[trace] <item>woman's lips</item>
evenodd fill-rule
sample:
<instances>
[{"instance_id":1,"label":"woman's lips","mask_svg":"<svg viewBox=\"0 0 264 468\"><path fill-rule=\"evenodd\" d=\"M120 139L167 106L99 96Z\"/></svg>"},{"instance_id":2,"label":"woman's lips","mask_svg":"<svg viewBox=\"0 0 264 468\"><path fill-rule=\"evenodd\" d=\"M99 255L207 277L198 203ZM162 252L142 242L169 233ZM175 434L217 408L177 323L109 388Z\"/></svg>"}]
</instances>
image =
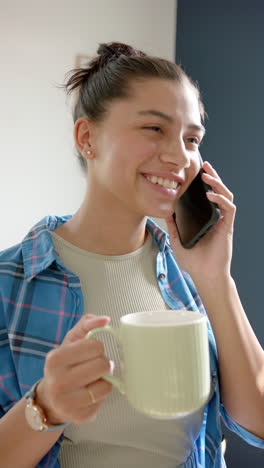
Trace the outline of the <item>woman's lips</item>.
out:
<instances>
[{"instance_id":1,"label":"woman's lips","mask_svg":"<svg viewBox=\"0 0 264 468\"><path fill-rule=\"evenodd\" d=\"M145 181L148 185L151 188L157 192L158 192L172 199L175 199L179 191L181 185L178 183L177 187L175 188L164 187L158 183L154 183L151 181L147 179L147 175L143 174L141 175L144 177Z\"/></svg>"}]
</instances>

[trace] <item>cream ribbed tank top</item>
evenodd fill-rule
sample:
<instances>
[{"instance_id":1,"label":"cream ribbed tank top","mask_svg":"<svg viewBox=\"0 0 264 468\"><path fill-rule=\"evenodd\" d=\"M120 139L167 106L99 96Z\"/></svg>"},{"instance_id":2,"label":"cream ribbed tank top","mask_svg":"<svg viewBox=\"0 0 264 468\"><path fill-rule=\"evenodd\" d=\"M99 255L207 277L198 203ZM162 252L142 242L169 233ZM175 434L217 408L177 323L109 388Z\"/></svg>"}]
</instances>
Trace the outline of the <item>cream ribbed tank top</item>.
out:
<instances>
[{"instance_id":1,"label":"cream ribbed tank top","mask_svg":"<svg viewBox=\"0 0 264 468\"><path fill-rule=\"evenodd\" d=\"M152 419L134 410L123 396L114 388L97 414L96 420L82 425L70 425L64 432L65 438L62 444L59 459L62 468L174 468L185 462L194 447L194 441L198 437L202 422L203 409L190 416L178 420L166 421ZM156 274L156 263L157 249L149 232L145 244L134 252L119 256L108 256L91 253L79 248L59 237L56 233L52 233L55 248L65 265L74 272L80 279L85 305L85 313L92 313L98 315L110 315L112 326L117 327L121 316L135 311L169 309L159 290ZM109 335L103 334L97 337L104 343L106 355L116 363L115 374L120 375L120 368L117 348L114 339Z\"/></svg>"}]
</instances>

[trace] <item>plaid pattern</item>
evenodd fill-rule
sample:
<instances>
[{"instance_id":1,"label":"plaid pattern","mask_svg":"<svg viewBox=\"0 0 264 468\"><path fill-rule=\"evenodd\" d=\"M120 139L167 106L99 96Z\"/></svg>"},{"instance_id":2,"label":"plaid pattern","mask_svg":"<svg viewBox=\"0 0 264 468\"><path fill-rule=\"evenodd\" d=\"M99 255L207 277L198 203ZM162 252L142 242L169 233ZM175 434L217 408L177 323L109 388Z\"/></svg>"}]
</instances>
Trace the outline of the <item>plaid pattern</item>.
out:
<instances>
[{"instance_id":1,"label":"plaid pattern","mask_svg":"<svg viewBox=\"0 0 264 468\"><path fill-rule=\"evenodd\" d=\"M69 220L71 216L57 217L48 215L33 227L22 242L0 253L0 418L10 409L43 374L45 356L49 351L60 344L68 331L78 322L84 311L84 302L79 278L62 263L54 248L50 232ZM212 395L204 414L203 426L193 452L182 468L221 468L226 466L221 453L221 434L220 415L227 426L250 444L264 449L264 441L253 435L234 422L225 410L220 400L216 344L210 324L207 319L210 350L210 360L212 383ZM170 308L177 309L197 310L206 315L205 311L190 276L179 268L169 243L168 235L149 218L147 226L158 248L157 261L157 279L161 294ZM38 468L59 468L58 454L63 434L55 445L38 464Z\"/></svg>"}]
</instances>

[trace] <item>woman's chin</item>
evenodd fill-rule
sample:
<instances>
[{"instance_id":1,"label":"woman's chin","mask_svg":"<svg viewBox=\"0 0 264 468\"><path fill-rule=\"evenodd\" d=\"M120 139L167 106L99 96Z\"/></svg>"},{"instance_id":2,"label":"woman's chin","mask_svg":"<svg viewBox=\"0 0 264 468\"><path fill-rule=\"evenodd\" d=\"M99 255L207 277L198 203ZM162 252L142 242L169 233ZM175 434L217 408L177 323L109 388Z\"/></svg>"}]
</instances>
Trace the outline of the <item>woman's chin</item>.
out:
<instances>
[{"instance_id":1,"label":"woman's chin","mask_svg":"<svg viewBox=\"0 0 264 468\"><path fill-rule=\"evenodd\" d=\"M172 208L171 209L161 210L152 210L146 215L149 217L154 218L152 217L159 219L164 219L169 217L172 216L173 212L174 212Z\"/></svg>"}]
</instances>

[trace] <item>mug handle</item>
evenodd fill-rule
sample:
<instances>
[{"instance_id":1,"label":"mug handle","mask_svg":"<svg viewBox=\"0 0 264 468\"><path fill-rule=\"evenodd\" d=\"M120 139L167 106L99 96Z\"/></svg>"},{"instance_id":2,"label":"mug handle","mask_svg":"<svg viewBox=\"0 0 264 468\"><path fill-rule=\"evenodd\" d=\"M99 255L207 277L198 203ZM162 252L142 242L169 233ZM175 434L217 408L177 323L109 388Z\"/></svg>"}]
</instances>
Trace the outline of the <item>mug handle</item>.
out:
<instances>
[{"instance_id":1,"label":"mug handle","mask_svg":"<svg viewBox=\"0 0 264 468\"><path fill-rule=\"evenodd\" d=\"M95 328L91 330L86 334L85 338L89 339L90 338L96 333L100 332L104 332L109 333L115 338L120 346L123 347L120 335L119 330L112 327L108 325L105 326L96 328ZM124 380L120 377L104 375L102 378L107 381L109 381L112 385L118 389L120 393L124 395L125 393L125 387Z\"/></svg>"}]
</instances>

